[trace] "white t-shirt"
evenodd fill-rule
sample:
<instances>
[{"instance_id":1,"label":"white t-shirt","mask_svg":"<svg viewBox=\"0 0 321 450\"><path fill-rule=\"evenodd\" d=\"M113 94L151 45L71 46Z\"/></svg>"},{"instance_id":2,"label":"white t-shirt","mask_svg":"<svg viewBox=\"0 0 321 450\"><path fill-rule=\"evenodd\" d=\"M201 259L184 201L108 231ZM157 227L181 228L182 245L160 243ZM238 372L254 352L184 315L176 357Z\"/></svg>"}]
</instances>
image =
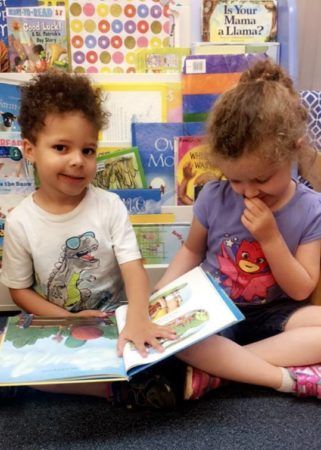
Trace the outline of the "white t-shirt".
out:
<instances>
[{"instance_id":1,"label":"white t-shirt","mask_svg":"<svg viewBox=\"0 0 321 450\"><path fill-rule=\"evenodd\" d=\"M85 309L113 310L122 303L126 301L119 266L124 263L141 258L134 231L129 221L126 208L117 195L92 186L90 186L83 200L73 211L61 215L49 214L34 203L32 194L22 201L8 216L6 221L1 282L9 288L21 289L31 287L49 301L74 312Z\"/></svg>"}]
</instances>

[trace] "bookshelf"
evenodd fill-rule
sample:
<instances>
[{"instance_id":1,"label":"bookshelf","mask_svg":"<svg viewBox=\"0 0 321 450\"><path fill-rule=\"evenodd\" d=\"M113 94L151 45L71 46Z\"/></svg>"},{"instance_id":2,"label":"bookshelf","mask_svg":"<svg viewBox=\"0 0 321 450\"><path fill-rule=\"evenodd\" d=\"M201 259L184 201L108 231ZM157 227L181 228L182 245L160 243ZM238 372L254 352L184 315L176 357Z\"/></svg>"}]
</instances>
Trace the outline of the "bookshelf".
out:
<instances>
[{"instance_id":1,"label":"bookshelf","mask_svg":"<svg viewBox=\"0 0 321 450\"><path fill-rule=\"evenodd\" d=\"M297 61L297 13L296 0L278 0L278 34L277 39L280 44L280 62L286 68L293 79L297 81L298 66ZM190 20L190 24L185 24L189 30L190 44L201 40L201 0L189 0L191 8ZM190 222L192 219L192 207L188 206L164 206L161 212L174 212L177 222ZM0 311L11 311L18 309L11 301L8 289L0 283ZM146 268L148 272L151 286L155 284L166 268L166 265L147 265ZM0 73L0 82L10 82L15 83L28 80L32 74ZM129 81L123 74L94 74L92 77L93 81L99 82L103 80L104 82L121 81ZM175 83L179 78L179 74L161 74L156 76L163 77L164 83ZM135 79L144 82L147 78L142 74L132 74Z\"/></svg>"}]
</instances>

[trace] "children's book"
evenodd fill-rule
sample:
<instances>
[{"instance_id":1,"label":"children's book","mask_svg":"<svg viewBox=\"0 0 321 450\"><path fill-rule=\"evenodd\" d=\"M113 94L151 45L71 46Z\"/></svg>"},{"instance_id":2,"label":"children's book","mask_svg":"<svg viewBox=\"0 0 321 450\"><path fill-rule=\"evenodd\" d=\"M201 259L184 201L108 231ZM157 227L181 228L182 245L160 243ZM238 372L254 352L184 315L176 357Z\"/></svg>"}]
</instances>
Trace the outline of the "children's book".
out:
<instances>
[{"instance_id":1,"label":"children's book","mask_svg":"<svg viewBox=\"0 0 321 450\"><path fill-rule=\"evenodd\" d=\"M107 381L127 379L134 374L223 329L236 323L244 318L242 314L230 299L200 267L196 267L169 284L151 296L149 307L150 316L157 324L171 326L176 332L176 340L159 340L165 351L160 353L150 347L147 358L140 356L133 344L127 342L122 359L116 355L116 347L118 335L125 325L127 306L123 305L116 310L116 315L103 318L91 318L71 317L65 318L43 317L23 314L9 318L6 329L3 334L0 352L0 385L23 385L99 381Z\"/></svg>"},{"instance_id":2,"label":"children's book","mask_svg":"<svg viewBox=\"0 0 321 450\"><path fill-rule=\"evenodd\" d=\"M175 219L175 213L171 213L171 212L166 213L164 212L165 213L153 214L152 214L130 215L129 218L132 224L152 224L157 223L155 224L166 223L174 223Z\"/></svg>"},{"instance_id":3,"label":"children's book","mask_svg":"<svg viewBox=\"0 0 321 450\"><path fill-rule=\"evenodd\" d=\"M264 0L203 0L202 17L202 41L221 42L259 42L272 41L276 40L277 30L277 0L268 1Z\"/></svg>"},{"instance_id":4,"label":"children's book","mask_svg":"<svg viewBox=\"0 0 321 450\"><path fill-rule=\"evenodd\" d=\"M51 68L59 69L67 71L69 70L66 27L65 7L57 6L40 6L34 7L22 6L24 7L7 8L7 20L10 64L12 72L18 72L37 73L44 72Z\"/></svg>"},{"instance_id":5,"label":"children's book","mask_svg":"<svg viewBox=\"0 0 321 450\"><path fill-rule=\"evenodd\" d=\"M19 86L20 85L2 82L0 84L0 132L18 132L20 129L17 119L19 113L20 107L20 91Z\"/></svg>"},{"instance_id":6,"label":"children's book","mask_svg":"<svg viewBox=\"0 0 321 450\"><path fill-rule=\"evenodd\" d=\"M118 150L116 151L98 156L97 161L97 172L93 184L98 187L105 189L131 189L146 188L146 182L137 147L133 147L131 148Z\"/></svg>"},{"instance_id":7,"label":"children's book","mask_svg":"<svg viewBox=\"0 0 321 450\"><path fill-rule=\"evenodd\" d=\"M132 144L138 147L148 187L161 188L162 197L161 201L162 205L175 205L175 199L174 161L174 137L184 135L196 135L204 133L205 129L204 123L132 123Z\"/></svg>"},{"instance_id":8,"label":"children's book","mask_svg":"<svg viewBox=\"0 0 321 450\"><path fill-rule=\"evenodd\" d=\"M26 161L23 158L22 152L18 147L14 146L0 146L0 179L11 177L14 178L24 178L29 175L27 169Z\"/></svg>"},{"instance_id":9,"label":"children's book","mask_svg":"<svg viewBox=\"0 0 321 450\"><path fill-rule=\"evenodd\" d=\"M262 53L254 54L235 54L203 55L190 55L185 58L182 77L183 91L183 113L184 121L189 122L206 120L208 113L212 106L220 95L237 84L242 72L246 70L259 60L263 60L268 57Z\"/></svg>"},{"instance_id":10,"label":"children's book","mask_svg":"<svg viewBox=\"0 0 321 450\"><path fill-rule=\"evenodd\" d=\"M148 264L153 265L157 264L168 265L185 241L188 235L190 224L176 223L159 224L155 223L155 224L139 224L134 225L134 229L142 256L144 264Z\"/></svg>"},{"instance_id":11,"label":"children's book","mask_svg":"<svg viewBox=\"0 0 321 450\"><path fill-rule=\"evenodd\" d=\"M155 48L141 49L136 51L135 57L135 61L136 72L141 73L181 73L182 69L183 62L185 57L190 54L190 48L176 48L168 47L166 48Z\"/></svg>"},{"instance_id":12,"label":"children's book","mask_svg":"<svg viewBox=\"0 0 321 450\"><path fill-rule=\"evenodd\" d=\"M9 132L5 131L5 132L0 131L0 146L9 147L22 147L22 141L23 143L21 136L19 132Z\"/></svg>"},{"instance_id":13,"label":"children's book","mask_svg":"<svg viewBox=\"0 0 321 450\"><path fill-rule=\"evenodd\" d=\"M223 176L222 172L216 167L208 152L208 147L204 141L204 137L200 136L181 136L175 138L175 167L177 202L178 205L189 205L193 204L202 188L209 180L220 180Z\"/></svg>"},{"instance_id":14,"label":"children's book","mask_svg":"<svg viewBox=\"0 0 321 450\"><path fill-rule=\"evenodd\" d=\"M260 53L264 54L279 64L280 60L280 42L271 42L249 43L223 43L201 42L193 42L191 49L191 55L222 55L231 54L238 55L236 54Z\"/></svg>"},{"instance_id":15,"label":"children's book","mask_svg":"<svg viewBox=\"0 0 321 450\"><path fill-rule=\"evenodd\" d=\"M117 194L121 199L125 205L127 209L129 214L134 215L157 214L161 214L161 206L160 202L161 198L161 194L160 189L124 189L116 190L110 189L109 191Z\"/></svg>"}]
</instances>

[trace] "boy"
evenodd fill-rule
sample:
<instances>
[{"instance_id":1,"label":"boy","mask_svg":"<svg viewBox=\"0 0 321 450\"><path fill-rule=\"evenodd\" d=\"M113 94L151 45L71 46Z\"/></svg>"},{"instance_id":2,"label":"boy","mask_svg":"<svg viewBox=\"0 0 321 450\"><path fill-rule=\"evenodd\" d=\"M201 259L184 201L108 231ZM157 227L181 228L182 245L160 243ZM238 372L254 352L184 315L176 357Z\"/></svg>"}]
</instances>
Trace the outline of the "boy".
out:
<instances>
[{"instance_id":1,"label":"boy","mask_svg":"<svg viewBox=\"0 0 321 450\"><path fill-rule=\"evenodd\" d=\"M7 218L1 281L8 287L13 300L22 310L38 315L102 317L128 299L128 312L126 325L119 338L117 351L121 355L126 342L132 341L142 355L146 355L145 343L162 352L158 338L174 338L175 334L168 328L157 326L149 320L148 309L149 288L147 275L144 269L134 232L129 222L126 209L118 196L94 187L90 184L96 174L96 150L99 131L107 121L109 115L103 111L100 92L94 89L86 77L55 72L49 72L38 76L22 87L21 108L19 117L25 158L35 166L40 180L40 188L21 202ZM149 378L145 374L143 381L119 384L95 383L38 387L53 392L101 396L127 403L129 396L133 404L138 402L154 405L155 391L159 394L156 407L172 405L174 401L172 390L164 377L156 376Z\"/></svg>"}]
</instances>

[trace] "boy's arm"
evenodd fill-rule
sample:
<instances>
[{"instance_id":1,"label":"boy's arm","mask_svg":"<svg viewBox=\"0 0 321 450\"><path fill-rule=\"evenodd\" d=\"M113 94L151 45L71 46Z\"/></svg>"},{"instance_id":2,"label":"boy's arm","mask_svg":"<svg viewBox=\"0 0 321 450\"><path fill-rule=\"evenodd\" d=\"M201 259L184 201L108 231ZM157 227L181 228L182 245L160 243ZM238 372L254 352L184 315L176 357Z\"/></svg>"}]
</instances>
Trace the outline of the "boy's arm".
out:
<instances>
[{"instance_id":1,"label":"boy's arm","mask_svg":"<svg viewBox=\"0 0 321 450\"><path fill-rule=\"evenodd\" d=\"M276 282L287 295L298 301L306 299L312 292L316 285L320 275L321 240L317 240L300 245L294 256L290 251L279 230L272 212L259 198L245 199L245 208L244 213L241 219L242 223L260 244Z\"/></svg>"},{"instance_id":2,"label":"boy's arm","mask_svg":"<svg viewBox=\"0 0 321 450\"><path fill-rule=\"evenodd\" d=\"M155 286L154 291L158 290L188 271L199 265L204 259L207 247L207 229L194 217L190 228L188 237L169 265L165 273Z\"/></svg>"},{"instance_id":3,"label":"boy's arm","mask_svg":"<svg viewBox=\"0 0 321 450\"><path fill-rule=\"evenodd\" d=\"M123 349L127 341L132 341L142 356L147 356L147 351L144 344L149 344L160 352L164 350L159 343L158 338L175 339L176 335L172 330L167 327L159 326L154 323L150 320L148 307L149 303L149 297L150 291L147 273L143 266L142 259L130 261L126 263L120 264L120 268L124 282L126 294L128 301L128 308L126 320L126 324L120 335L117 348L119 355L122 355Z\"/></svg>"},{"instance_id":4,"label":"boy's arm","mask_svg":"<svg viewBox=\"0 0 321 450\"><path fill-rule=\"evenodd\" d=\"M59 317L76 316L74 315L85 317L102 317L106 316L106 313L101 311L95 310L85 310L77 313L73 313L46 300L40 295L30 288L21 289L17 289L9 288L10 295L15 304L22 310L32 314L43 316L52 316Z\"/></svg>"}]
</instances>

